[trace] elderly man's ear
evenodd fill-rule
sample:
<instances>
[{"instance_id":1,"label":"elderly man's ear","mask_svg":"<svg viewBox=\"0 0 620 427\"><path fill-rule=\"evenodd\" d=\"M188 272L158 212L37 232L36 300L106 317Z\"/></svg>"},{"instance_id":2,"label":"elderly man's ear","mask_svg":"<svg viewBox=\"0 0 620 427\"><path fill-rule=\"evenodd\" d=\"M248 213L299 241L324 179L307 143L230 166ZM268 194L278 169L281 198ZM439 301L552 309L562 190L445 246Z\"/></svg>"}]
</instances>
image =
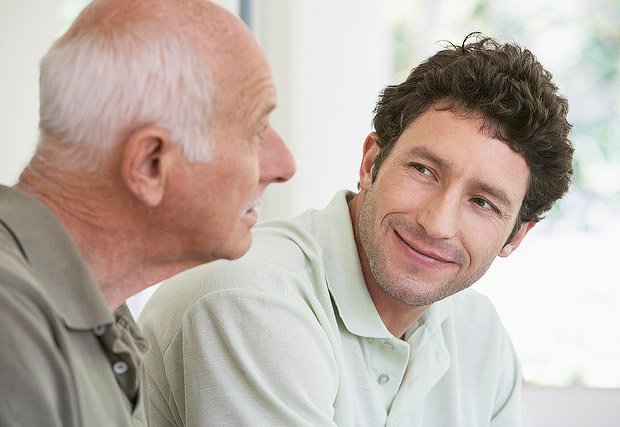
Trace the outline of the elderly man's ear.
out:
<instances>
[{"instance_id":1,"label":"elderly man's ear","mask_svg":"<svg viewBox=\"0 0 620 427\"><path fill-rule=\"evenodd\" d=\"M166 181L174 161L174 150L168 131L155 127L144 127L132 133L126 141L122 154L121 169L121 176L125 184L133 195L145 204L151 207L157 206L162 202L166 186Z\"/></svg>"}]
</instances>

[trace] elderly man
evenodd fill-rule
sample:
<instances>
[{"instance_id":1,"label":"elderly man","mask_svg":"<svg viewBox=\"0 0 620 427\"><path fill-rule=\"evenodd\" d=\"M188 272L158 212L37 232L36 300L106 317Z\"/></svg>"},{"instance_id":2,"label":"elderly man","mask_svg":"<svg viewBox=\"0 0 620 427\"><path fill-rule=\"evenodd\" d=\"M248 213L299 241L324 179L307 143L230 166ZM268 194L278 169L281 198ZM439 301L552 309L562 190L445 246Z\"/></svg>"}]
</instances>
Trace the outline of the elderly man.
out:
<instances>
[{"instance_id":1,"label":"elderly man","mask_svg":"<svg viewBox=\"0 0 620 427\"><path fill-rule=\"evenodd\" d=\"M370 426L389 425L442 426L513 426L525 424L520 395L520 369L508 337L488 299L467 288L483 275L496 256L509 256L547 209L568 190L573 149L568 139L567 101L559 96L550 76L527 49L486 39L468 40L460 46L448 46L418 66L402 84L386 87L378 103L372 132L365 140L358 193L340 192L324 210L310 210L293 220L264 222L254 230L254 245L247 255L234 262L217 262L182 273L161 286L145 307L140 320L153 343L145 359L154 425L307 425Z\"/></svg>"},{"instance_id":2,"label":"elderly man","mask_svg":"<svg viewBox=\"0 0 620 427\"><path fill-rule=\"evenodd\" d=\"M251 229L257 218L255 208L267 184L288 179L294 172L294 163L286 147L268 123L276 99L268 65L250 31L238 19L216 5L200 0L97 0L90 4L43 58L41 65L40 141L35 154L14 188L0 187L0 395L0 425L117 426L146 423L143 391L137 374L145 344L123 301L142 289L184 269L220 258L238 258L250 247Z\"/></svg>"}]
</instances>

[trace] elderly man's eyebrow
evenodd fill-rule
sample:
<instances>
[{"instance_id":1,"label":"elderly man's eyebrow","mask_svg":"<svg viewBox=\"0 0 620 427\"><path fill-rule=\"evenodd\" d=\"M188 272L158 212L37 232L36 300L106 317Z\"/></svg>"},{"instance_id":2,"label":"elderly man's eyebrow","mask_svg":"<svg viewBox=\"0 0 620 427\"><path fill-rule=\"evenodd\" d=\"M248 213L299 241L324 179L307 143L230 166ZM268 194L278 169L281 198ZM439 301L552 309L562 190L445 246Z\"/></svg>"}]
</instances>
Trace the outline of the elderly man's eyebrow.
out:
<instances>
[{"instance_id":1,"label":"elderly man's eyebrow","mask_svg":"<svg viewBox=\"0 0 620 427\"><path fill-rule=\"evenodd\" d=\"M263 109L263 115L267 115L271 113L275 110L276 106L276 102L274 101L270 101Z\"/></svg>"},{"instance_id":2,"label":"elderly man's eyebrow","mask_svg":"<svg viewBox=\"0 0 620 427\"><path fill-rule=\"evenodd\" d=\"M275 110L276 106L276 105L275 101L269 101L260 111L260 112L256 118L257 122L261 122L267 117Z\"/></svg>"}]
</instances>

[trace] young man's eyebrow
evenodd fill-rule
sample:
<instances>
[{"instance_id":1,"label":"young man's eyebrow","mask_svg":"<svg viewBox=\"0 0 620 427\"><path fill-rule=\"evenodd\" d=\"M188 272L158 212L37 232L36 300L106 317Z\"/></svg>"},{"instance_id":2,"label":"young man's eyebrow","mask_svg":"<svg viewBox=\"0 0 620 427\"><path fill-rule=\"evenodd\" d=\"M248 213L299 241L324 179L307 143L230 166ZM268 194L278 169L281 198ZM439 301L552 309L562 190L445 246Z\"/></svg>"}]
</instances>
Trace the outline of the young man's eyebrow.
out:
<instances>
[{"instance_id":1,"label":"young man's eyebrow","mask_svg":"<svg viewBox=\"0 0 620 427\"><path fill-rule=\"evenodd\" d=\"M440 167L449 170L452 168L452 163L440 157L425 147L415 146L408 150L409 155L423 158L432 162L436 164Z\"/></svg>"},{"instance_id":2,"label":"young man's eyebrow","mask_svg":"<svg viewBox=\"0 0 620 427\"><path fill-rule=\"evenodd\" d=\"M508 210L512 211L513 207L513 204L507 192L500 188L483 181L477 179L472 182L472 186L477 189L484 193L490 194L497 202L501 204Z\"/></svg>"},{"instance_id":3,"label":"young man's eyebrow","mask_svg":"<svg viewBox=\"0 0 620 427\"><path fill-rule=\"evenodd\" d=\"M475 188L482 192L490 195L508 210L512 210L514 205L507 192L500 188L482 180L476 179L470 184ZM425 147L416 146L409 148L408 153L412 156L414 156L431 161L439 167L445 170L449 171L452 169L453 163L444 159Z\"/></svg>"}]
</instances>

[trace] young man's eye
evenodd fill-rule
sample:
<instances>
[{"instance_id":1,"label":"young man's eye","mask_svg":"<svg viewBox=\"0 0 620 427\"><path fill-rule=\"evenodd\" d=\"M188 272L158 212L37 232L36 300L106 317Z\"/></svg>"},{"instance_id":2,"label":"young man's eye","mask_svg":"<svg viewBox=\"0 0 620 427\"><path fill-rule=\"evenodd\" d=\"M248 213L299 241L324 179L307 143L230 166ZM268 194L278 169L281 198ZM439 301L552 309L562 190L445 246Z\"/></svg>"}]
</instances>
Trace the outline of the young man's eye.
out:
<instances>
[{"instance_id":1,"label":"young man's eye","mask_svg":"<svg viewBox=\"0 0 620 427\"><path fill-rule=\"evenodd\" d=\"M480 197L477 197L473 199L474 203L479 206L483 209L492 211L496 212L500 211L491 203L485 199Z\"/></svg>"},{"instance_id":2,"label":"young man's eye","mask_svg":"<svg viewBox=\"0 0 620 427\"><path fill-rule=\"evenodd\" d=\"M433 175L432 170L429 168L421 164L417 163L411 163L410 166L417 171L423 174L428 175Z\"/></svg>"}]
</instances>

